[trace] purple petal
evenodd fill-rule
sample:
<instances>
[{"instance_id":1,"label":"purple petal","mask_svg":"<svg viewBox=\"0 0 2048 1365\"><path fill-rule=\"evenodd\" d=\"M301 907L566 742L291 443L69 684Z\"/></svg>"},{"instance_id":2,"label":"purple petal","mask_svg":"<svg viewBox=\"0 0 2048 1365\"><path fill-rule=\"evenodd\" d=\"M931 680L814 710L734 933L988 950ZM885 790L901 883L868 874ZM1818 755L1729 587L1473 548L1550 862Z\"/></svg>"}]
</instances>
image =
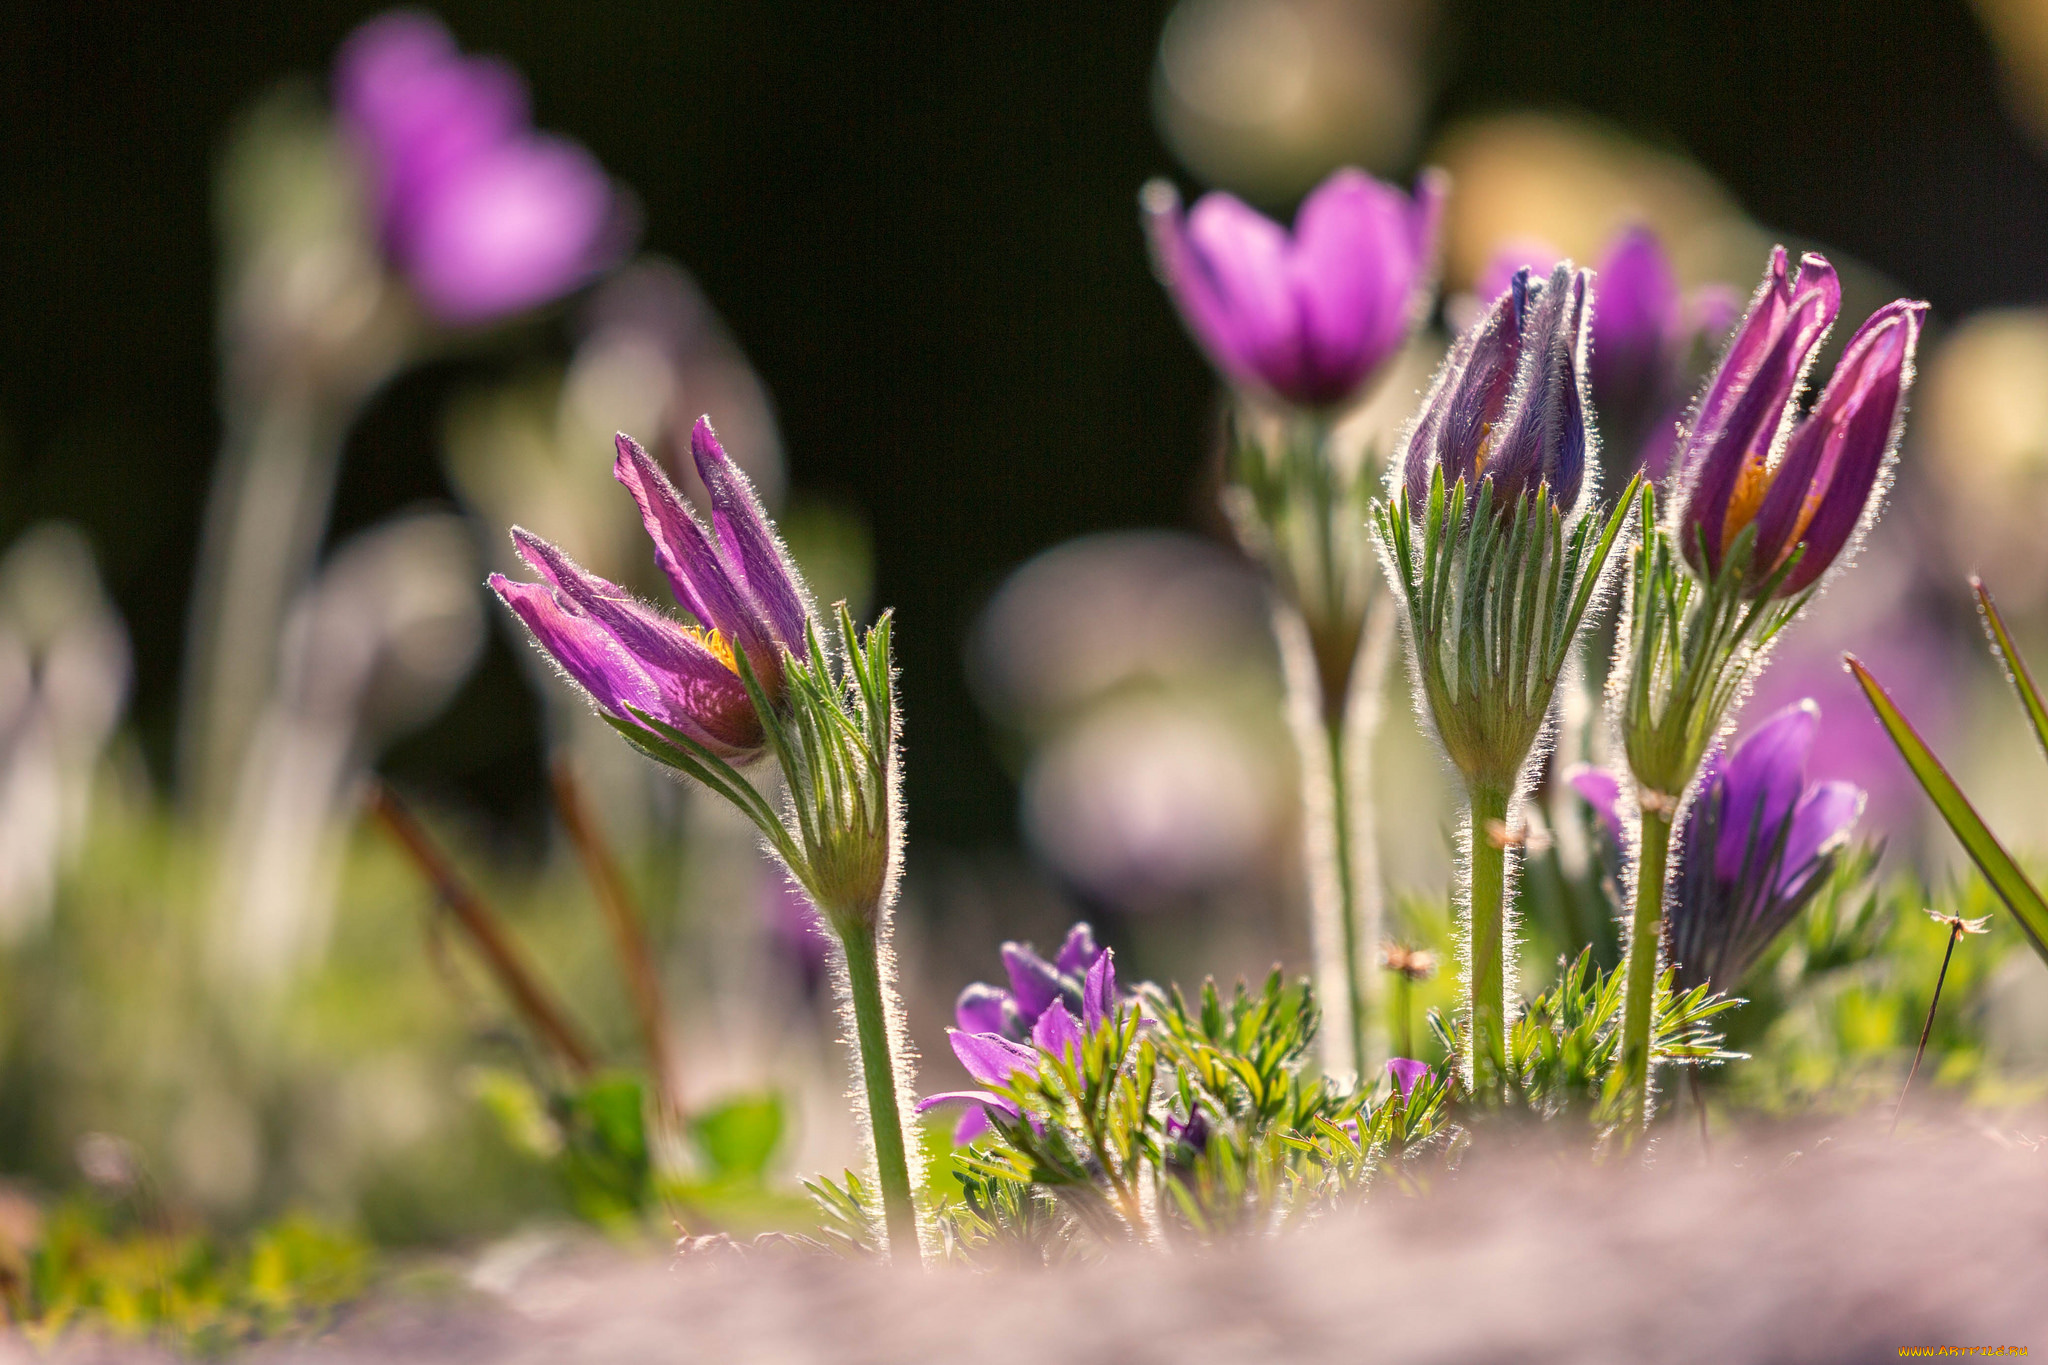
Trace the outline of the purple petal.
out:
<instances>
[{"instance_id":1,"label":"purple petal","mask_svg":"<svg viewBox=\"0 0 2048 1365\"><path fill-rule=\"evenodd\" d=\"M1117 985L1113 950L1104 950L1087 973L1082 994L1083 1023L1091 1035L1107 1021L1114 1021L1116 1017Z\"/></svg>"},{"instance_id":2,"label":"purple petal","mask_svg":"<svg viewBox=\"0 0 2048 1365\"><path fill-rule=\"evenodd\" d=\"M1794 811L1781 862L1783 883L1779 894L1789 894L1797 890L1808 863L1846 839L1861 814L1866 794L1852 783L1838 780L1817 783L1805 792Z\"/></svg>"},{"instance_id":3,"label":"purple petal","mask_svg":"<svg viewBox=\"0 0 2048 1365\"><path fill-rule=\"evenodd\" d=\"M1418 251L1409 196L1359 171L1347 168L1330 176L1305 199L1297 215L1290 265L1301 333L1302 385L1293 397L1317 406L1337 405L1352 396L1405 340L1414 310L1413 298L1428 269L1427 247Z\"/></svg>"},{"instance_id":4,"label":"purple petal","mask_svg":"<svg viewBox=\"0 0 2048 1365\"><path fill-rule=\"evenodd\" d=\"M1287 396L1303 389L1304 371L1298 305L1292 286L1291 244L1285 230L1232 195L1214 191L1198 201L1188 216L1186 233L1191 252L1231 324L1230 342L1237 362L1265 388Z\"/></svg>"},{"instance_id":5,"label":"purple petal","mask_svg":"<svg viewBox=\"0 0 2048 1365\"><path fill-rule=\"evenodd\" d=\"M1034 1024L1042 1013L1062 996L1062 983L1058 971L1027 946L1014 942L1002 944L1001 953L1011 985L1011 992L1020 1014L1026 1023Z\"/></svg>"},{"instance_id":6,"label":"purple petal","mask_svg":"<svg viewBox=\"0 0 2048 1365\"><path fill-rule=\"evenodd\" d=\"M795 570L768 521L745 474L727 457L707 416L701 416L692 428L691 447L694 462L710 496L712 520L726 552L726 563L736 565L747 587L765 610L779 642L800 658L805 657L808 612Z\"/></svg>"},{"instance_id":7,"label":"purple petal","mask_svg":"<svg viewBox=\"0 0 2048 1365\"><path fill-rule=\"evenodd\" d=\"M1408 437L1401 471L1411 516L1419 518L1426 512L1432 472L1444 459L1444 442L1449 413L1466 369L1480 328L1475 325L1453 343L1431 386L1413 430ZM1446 484L1455 481L1447 468Z\"/></svg>"},{"instance_id":8,"label":"purple petal","mask_svg":"<svg viewBox=\"0 0 2048 1365\"><path fill-rule=\"evenodd\" d=\"M1587 441L1584 402L1588 275L1565 262L1558 264L1526 325L1523 349L1534 351L1533 368L1520 380L1520 400L1505 431L1493 430L1492 453L1484 472L1494 480L1497 503L1508 503L1534 493L1539 484L1550 485L1555 503L1567 508L1575 504L1584 472Z\"/></svg>"},{"instance_id":9,"label":"purple petal","mask_svg":"<svg viewBox=\"0 0 2048 1365\"><path fill-rule=\"evenodd\" d=\"M1056 1002L1041 1014L1033 1029L1032 1040L1037 1048L1057 1058L1078 1058L1083 1039L1081 1030L1063 1003Z\"/></svg>"},{"instance_id":10,"label":"purple petal","mask_svg":"<svg viewBox=\"0 0 2048 1365\"><path fill-rule=\"evenodd\" d=\"M1386 1063L1386 1067L1404 1101L1410 1097L1417 1085L1431 1074L1431 1069L1427 1064L1417 1060L1404 1058L1392 1058Z\"/></svg>"},{"instance_id":11,"label":"purple petal","mask_svg":"<svg viewBox=\"0 0 2048 1365\"><path fill-rule=\"evenodd\" d=\"M660 692L643 667L604 628L561 601L546 585L518 582L496 573L489 577L490 587L525 624L538 644L601 708L627 720L632 708L658 715L663 709Z\"/></svg>"},{"instance_id":12,"label":"purple petal","mask_svg":"<svg viewBox=\"0 0 2048 1365\"><path fill-rule=\"evenodd\" d=\"M467 156L416 193L398 248L407 274L425 306L443 322L460 325L482 323L548 302L591 279L611 262L617 247L612 186L602 167L582 147L556 138L528 137Z\"/></svg>"},{"instance_id":13,"label":"purple petal","mask_svg":"<svg viewBox=\"0 0 2048 1365\"><path fill-rule=\"evenodd\" d=\"M1715 852L1715 874L1723 881L1732 882L1741 877L1746 861L1768 856L1778 831L1800 797L1806 760L1818 730L1820 710L1811 699L1805 699L1770 716L1733 749L1721 766L1721 824Z\"/></svg>"},{"instance_id":14,"label":"purple petal","mask_svg":"<svg viewBox=\"0 0 2048 1365\"><path fill-rule=\"evenodd\" d=\"M553 546L518 527L512 537L521 556L581 612L608 630L620 645L640 662L661 693L663 704L650 711L733 756L753 753L763 741L762 723L739 677L696 636L632 598L620 588L581 569Z\"/></svg>"},{"instance_id":15,"label":"purple petal","mask_svg":"<svg viewBox=\"0 0 2048 1365\"><path fill-rule=\"evenodd\" d=\"M1849 344L1830 384L1800 434L1809 426L1825 430L1825 444L1796 511L1800 523L1790 532L1786 550L1803 540L1807 551L1779 590L1781 596L1800 592L1820 577L1839 555L1859 525L1885 462L1898 442L1925 305L1901 300L1875 312Z\"/></svg>"},{"instance_id":16,"label":"purple petal","mask_svg":"<svg viewBox=\"0 0 2048 1365\"><path fill-rule=\"evenodd\" d=\"M1009 993L984 983L974 983L965 988L956 1001L956 1023L962 1031L970 1033L1006 1033L1006 1012L1011 1003Z\"/></svg>"},{"instance_id":17,"label":"purple petal","mask_svg":"<svg viewBox=\"0 0 2048 1365\"><path fill-rule=\"evenodd\" d=\"M1749 313L1728 348L1696 416L1677 461L1678 476L1697 481L1688 492L1682 520L1683 550L1697 568L1718 573L1726 542L1739 527L1729 527L1729 506L1747 469L1763 466L1807 363L1838 311L1841 291L1834 270L1823 257L1806 255L1796 282L1786 282L1784 250L1778 248ZM1707 548L1704 564L1698 561L1698 543L1703 536Z\"/></svg>"},{"instance_id":18,"label":"purple petal","mask_svg":"<svg viewBox=\"0 0 2048 1365\"><path fill-rule=\"evenodd\" d=\"M1234 383L1256 389L1263 386L1238 341L1238 326L1207 267L1190 243L1179 194L1167 180L1152 180L1141 192L1141 210L1157 273L1184 322L1217 370Z\"/></svg>"},{"instance_id":19,"label":"purple petal","mask_svg":"<svg viewBox=\"0 0 2048 1365\"><path fill-rule=\"evenodd\" d=\"M1611 771L1579 763L1566 770L1564 779L1592 809L1611 838L1619 844L1622 834L1622 824L1619 811L1620 781Z\"/></svg>"},{"instance_id":20,"label":"purple petal","mask_svg":"<svg viewBox=\"0 0 2048 1365\"><path fill-rule=\"evenodd\" d=\"M655 461L639 444L621 432L615 439L617 451L613 474L633 494L654 547L657 560L682 605L704 626L721 630L736 647L745 649L765 686L780 679L779 656L743 585L735 583L715 544Z\"/></svg>"},{"instance_id":21,"label":"purple petal","mask_svg":"<svg viewBox=\"0 0 2048 1365\"><path fill-rule=\"evenodd\" d=\"M1520 271L1506 291L1473 328L1458 378L1442 420L1439 451L1447 488L1462 479L1475 486L1482 458L1501 419L1520 368L1525 329L1533 303L1539 303L1544 285ZM1478 490L1468 486L1468 497Z\"/></svg>"},{"instance_id":22,"label":"purple petal","mask_svg":"<svg viewBox=\"0 0 2048 1365\"><path fill-rule=\"evenodd\" d=\"M1072 926L1055 959L1055 965L1062 974L1077 976L1084 975L1104 951L1096 944L1090 924L1082 922Z\"/></svg>"},{"instance_id":23,"label":"purple petal","mask_svg":"<svg viewBox=\"0 0 2048 1365\"><path fill-rule=\"evenodd\" d=\"M984 1084L1005 1084L1017 1073L1036 1074L1038 1057L1034 1049L992 1033L967 1033L951 1029L948 1039L956 1055L972 1077Z\"/></svg>"}]
</instances>

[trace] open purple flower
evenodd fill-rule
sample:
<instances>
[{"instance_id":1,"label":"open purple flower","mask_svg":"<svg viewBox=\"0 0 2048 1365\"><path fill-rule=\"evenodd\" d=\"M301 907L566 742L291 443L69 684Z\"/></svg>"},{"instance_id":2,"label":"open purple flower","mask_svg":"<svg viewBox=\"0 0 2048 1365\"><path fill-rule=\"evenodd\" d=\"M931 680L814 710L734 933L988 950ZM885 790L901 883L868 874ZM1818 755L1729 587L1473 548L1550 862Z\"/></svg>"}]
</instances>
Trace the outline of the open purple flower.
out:
<instances>
[{"instance_id":1,"label":"open purple flower","mask_svg":"<svg viewBox=\"0 0 2048 1365\"><path fill-rule=\"evenodd\" d=\"M385 249L435 318L455 326L483 323L553 300L588 280L615 260L626 244L618 199L602 167L579 145L532 130L523 82L512 68L497 60L463 56L442 24L423 12L393 11L366 22L343 44L334 73L335 102L342 124L364 160Z\"/></svg>"},{"instance_id":2,"label":"open purple flower","mask_svg":"<svg viewBox=\"0 0 2048 1365\"><path fill-rule=\"evenodd\" d=\"M1055 960L1048 962L1025 944L1005 943L1002 952L1011 986L1008 990L977 983L964 990L956 1005L958 1029L949 1031L951 1046L972 1077L985 1085L1001 1085L1019 1071L1036 1074L1040 1054L1077 1057L1087 1038L1119 1016L1119 998L1113 952L1098 946L1087 923L1073 925ZM988 1108L1017 1118L1016 1105L987 1091L952 1091L929 1096L918 1103L917 1113L957 1103L968 1107L955 1130L956 1146L972 1142L988 1130Z\"/></svg>"},{"instance_id":3,"label":"open purple flower","mask_svg":"<svg viewBox=\"0 0 2048 1365\"><path fill-rule=\"evenodd\" d=\"M1863 792L1843 781L1805 782L1805 766L1819 727L1820 709L1809 698L1769 716L1725 757L1710 755L1684 825L1680 875L1669 917L1669 951L1681 990L1709 982L1722 991L1733 991L1759 955L1820 888L1862 810Z\"/></svg>"},{"instance_id":4,"label":"open purple flower","mask_svg":"<svg viewBox=\"0 0 2048 1365\"><path fill-rule=\"evenodd\" d=\"M520 528L513 529L514 545L545 582L524 584L494 573L490 585L528 627L537 642L602 709L628 722L642 711L731 761L745 761L760 753L764 729L737 668L744 657L771 704L783 693L783 651L807 658L808 594L743 474L726 456L707 419L700 419L692 434L692 457L710 495L712 530L704 526L642 447L621 433L614 474L637 499L660 566L695 624L679 622L578 566L556 547Z\"/></svg>"},{"instance_id":5,"label":"open purple flower","mask_svg":"<svg viewBox=\"0 0 2048 1365\"><path fill-rule=\"evenodd\" d=\"M1546 281L1519 269L1505 291L1456 343L1440 371L1408 443L1403 474L1411 515L1420 518L1427 507L1432 473L1440 467L1447 489L1462 480L1474 498L1481 480L1491 480L1495 509L1507 510L1546 484L1556 506L1569 509L1576 503L1584 476L1587 446L1588 275L1562 261Z\"/></svg>"},{"instance_id":6,"label":"open purple flower","mask_svg":"<svg viewBox=\"0 0 2048 1365\"><path fill-rule=\"evenodd\" d=\"M1804 554L1775 590L1780 597L1798 593L1816 581L1835 560L1861 523L1899 436L1925 304L1900 299L1873 312L1849 343L1812 412L1794 421L1802 376L1839 309L1840 287L1831 265L1817 254L1804 256L1797 277L1790 275L1786 253L1780 247L1701 401L1675 461L1682 501L1677 522L1682 551L1698 573L1718 576L1742 532L1753 528L1754 544L1744 569L1754 593L1801 548Z\"/></svg>"},{"instance_id":7,"label":"open purple flower","mask_svg":"<svg viewBox=\"0 0 2048 1365\"><path fill-rule=\"evenodd\" d=\"M1156 268L1188 327L1218 370L1237 388L1299 409L1341 409L1360 395L1417 324L1434 281L1437 230L1446 183L1441 173L1425 173L1412 196L1348 167L1333 174L1303 200L1292 233L1229 194L1206 194L1184 217L1177 191L1162 179L1147 184L1141 199Z\"/></svg>"}]
</instances>

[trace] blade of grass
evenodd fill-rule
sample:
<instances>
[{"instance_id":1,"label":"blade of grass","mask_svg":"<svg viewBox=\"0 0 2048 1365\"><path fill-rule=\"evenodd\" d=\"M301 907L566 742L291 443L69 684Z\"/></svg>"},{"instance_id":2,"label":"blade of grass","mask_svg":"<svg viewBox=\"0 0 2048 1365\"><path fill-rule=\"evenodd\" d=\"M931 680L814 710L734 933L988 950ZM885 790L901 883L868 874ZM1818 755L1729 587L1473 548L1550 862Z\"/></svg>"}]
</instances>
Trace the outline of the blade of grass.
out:
<instances>
[{"instance_id":1,"label":"blade of grass","mask_svg":"<svg viewBox=\"0 0 2048 1365\"><path fill-rule=\"evenodd\" d=\"M2043 960L2048 962L2048 903L1979 817L1956 783L1871 674L1851 655L1843 657L1908 767L1981 872L2007 906Z\"/></svg>"},{"instance_id":2,"label":"blade of grass","mask_svg":"<svg viewBox=\"0 0 2048 1365\"><path fill-rule=\"evenodd\" d=\"M1983 582L1974 576L1970 582L1994 648L2014 688L2026 709L2044 753L2048 755L2048 711Z\"/></svg>"}]
</instances>

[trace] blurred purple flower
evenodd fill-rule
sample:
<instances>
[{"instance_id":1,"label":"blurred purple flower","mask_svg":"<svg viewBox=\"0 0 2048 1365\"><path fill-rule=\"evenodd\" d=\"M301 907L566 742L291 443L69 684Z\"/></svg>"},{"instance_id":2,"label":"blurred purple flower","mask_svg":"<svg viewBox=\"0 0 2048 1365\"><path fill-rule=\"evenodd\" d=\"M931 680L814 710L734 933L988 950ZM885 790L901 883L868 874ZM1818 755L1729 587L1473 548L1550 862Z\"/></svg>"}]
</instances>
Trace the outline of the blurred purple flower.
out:
<instances>
[{"instance_id":1,"label":"blurred purple flower","mask_svg":"<svg viewBox=\"0 0 2048 1365\"><path fill-rule=\"evenodd\" d=\"M671 588L697 624L681 624L572 562L559 549L518 527L512 533L519 553L546 581L536 585L493 574L489 583L567 674L603 709L629 722L638 709L729 759L743 762L757 755L764 741L763 726L736 668L743 653L768 699L779 699L783 685L782 651L805 656L806 595L798 573L769 525L745 477L726 456L706 418L693 430L692 455L710 495L712 530L707 530L643 449L621 433L614 475L633 493Z\"/></svg>"},{"instance_id":2,"label":"blurred purple flower","mask_svg":"<svg viewBox=\"0 0 2048 1365\"><path fill-rule=\"evenodd\" d=\"M1839 307L1841 288L1827 260L1809 253L1793 278L1783 248L1777 248L1744 320L1730 342L1676 457L1675 475L1683 481L1678 529L1685 557L1701 574L1718 575L1739 534L1754 525L1752 592L1804 545L1804 555L1776 592L1792 596L1817 580L1847 544L1861 522L1901 426L1925 304L1900 299L1877 310L1850 341L1812 412L1792 423L1802 377Z\"/></svg>"},{"instance_id":3,"label":"blurred purple flower","mask_svg":"<svg viewBox=\"0 0 2048 1365\"><path fill-rule=\"evenodd\" d=\"M1150 181L1140 196L1155 265L1186 324L1218 370L1238 388L1300 409L1339 409L1360 395L1417 324L1434 282L1437 230L1447 181L1439 172L1425 172L1412 196L1349 167L1333 174L1302 201L1292 233L1227 193L1209 193L1184 216L1177 191L1165 180Z\"/></svg>"},{"instance_id":4,"label":"blurred purple flower","mask_svg":"<svg viewBox=\"0 0 2048 1365\"><path fill-rule=\"evenodd\" d=\"M1805 766L1821 721L1819 707L1808 698L1768 717L1728 754L1709 756L1685 823L1678 885L1669 917L1669 950L1681 991L1707 982L1724 992L1733 991L1759 955L1820 888L1862 810L1863 792L1846 781L1805 782Z\"/></svg>"},{"instance_id":5,"label":"blurred purple flower","mask_svg":"<svg viewBox=\"0 0 2048 1365\"><path fill-rule=\"evenodd\" d=\"M1576 503L1583 479L1586 452L1587 274L1561 261L1546 282L1519 269L1508 287L1453 347L1437 377L1409 443L1403 471L1411 515L1421 518L1427 506L1432 472L1441 466L1446 489L1464 480L1472 499L1480 480L1492 480L1495 509L1505 512L1546 484L1556 505L1568 509Z\"/></svg>"},{"instance_id":6,"label":"blurred purple flower","mask_svg":"<svg viewBox=\"0 0 2048 1365\"><path fill-rule=\"evenodd\" d=\"M1603 467L1610 478L1623 479L1639 468L1655 479L1665 474L1676 439L1676 427L1701 376L1700 350L1718 345L1734 320L1738 301L1727 285L1709 284L1684 294L1658 237L1645 225L1624 227L1608 244L1595 272L1589 374L1591 395L1600 431ZM1518 240L1498 249L1478 278L1474 293L1487 301L1498 297L1522 266L1546 271L1559 255L1540 240Z\"/></svg>"},{"instance_id":7,"label":"blurred purple flower","mask_svg":"<svg viewBox=\"0 0 2048 1365\"><path fill-rule=\"evenodd\" d=\"M524 86L515 70L498 60L463 56L444 27L426 13L401 10L380 15L357 28L342 45L334 72L335 102L342 125L365 161L384 247L432 315L453 326L485 323L551 301L588 280L621 256L629 238L618 198L602 167L579 145L532 130Z\"/></svg>"},{"instance_id":8,"label":"blurred purple flower","mask_svg":"<svg viewBox=\"0 0 2048 1365\"><path fill-rule=\"evenodd\" d=\"M1422 1061L1405 1058L1390 1058L1385 1065L1404 1102L1411 1097L1416 1087L1432 1075L1431 1068Z\"/></svg>"},{"instance_id":9,"label":"blurred purple flower","mask_svg":"<svg viewBox=\"0 0 2048 1365\"><path fill-rule=\"evenodd\" d=\"M795 975L806 997L815 997L823 987L830 962L832 941L817 908L780 865L764 860L760 872L763 888L763 909L767 927L780 956Z\"/></svg>"},{"instance_id":10,"label":"blurred purple flower","mask_svg":"<svg viewBox=\"0 0 2048 1365\"><path fill-rule=\"evenodd\" d=\"M1597 816L1605 833L1618 847L1621 843L1623 824L1619 810L1620 780L1609 770L1578 763L1565 771L1564 779Z\"/></svg>"}]
</instances>

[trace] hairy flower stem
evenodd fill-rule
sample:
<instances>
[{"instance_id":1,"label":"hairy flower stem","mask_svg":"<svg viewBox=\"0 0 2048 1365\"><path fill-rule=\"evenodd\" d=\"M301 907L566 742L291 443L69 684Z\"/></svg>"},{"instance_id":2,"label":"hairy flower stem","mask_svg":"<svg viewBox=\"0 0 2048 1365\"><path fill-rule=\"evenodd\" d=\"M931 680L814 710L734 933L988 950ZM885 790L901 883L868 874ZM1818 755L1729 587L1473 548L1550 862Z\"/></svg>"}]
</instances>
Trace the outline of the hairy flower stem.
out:
<instances>
[{"instance_id":1,"label":"hairy flower stem","mask_svg":"<svg viewBox=\"0 0 2048 1365\"><path fill-rule=\"evenodd\" d=\"M1347 1003L1348 1045L1353 1072L1362 1078L1366 1073L1367 1056L1366 1025L1367 1012L1362 951L1361 909L1353 857L1351 800L1348 788L1344 716L1340 714L1326 720L1331 775L1331 838L1337 883L1341 949Z\"/></svg>"},{"instance_id":2,"label":"hairy flower stem","mask_svg":"<svg viewBox=\"0 0 2048 1365\"><path fill-rule=\"evenodd\" d=\"M1659 952L1662 938L1662 911L1672 824L1668 813L1645 806L1640 815L1638 869L1635 883L1627 966L1623 1042L1624 1082L1637 1123L1647 1123L1650 1105L1650 1037Z\"/></svg>"},{"instance_id":3,"label":"hairy flower stem","mask_svg":"<svg viewBox=\"0 0 2048 1365\"><path fill-rule=\"evenodd\" d=\"M1469 788L1470 831L1468 928L1469 932L1470 1050L1467 1079L1474 1093L1495 1093L1506 1078L1505 1019L1505 909L1509 889L1505 832L1509 800L1507 788L1478 782Z\"/></svg>"},{"instance_id":4,"label":"hairy flower stem","mask_svg":"<svg viewBox=\"0 0 2048 1365\"><path fill-rule=\"evenodd\" d=\"M1965 931L1965 924L1959 919L1951 922L1949 939L1914 1059L1895 1109L1888 1135L1895 1133L1912 1085L1922 1061L1936 1016L1939 1000L1956 944Z\"/></svg>"},{"instance_id":5,"label":"hairy flower stem","mask_svg":"<svg viewBox=\"0 0 2048 1365\"><path fill-rule=\"evenodd\" d=\"M899 1104L876 931L854 929L842 935L869 1121L892 1258L917 1257L920 1245Z\"/></svg>"}]
</instances>

